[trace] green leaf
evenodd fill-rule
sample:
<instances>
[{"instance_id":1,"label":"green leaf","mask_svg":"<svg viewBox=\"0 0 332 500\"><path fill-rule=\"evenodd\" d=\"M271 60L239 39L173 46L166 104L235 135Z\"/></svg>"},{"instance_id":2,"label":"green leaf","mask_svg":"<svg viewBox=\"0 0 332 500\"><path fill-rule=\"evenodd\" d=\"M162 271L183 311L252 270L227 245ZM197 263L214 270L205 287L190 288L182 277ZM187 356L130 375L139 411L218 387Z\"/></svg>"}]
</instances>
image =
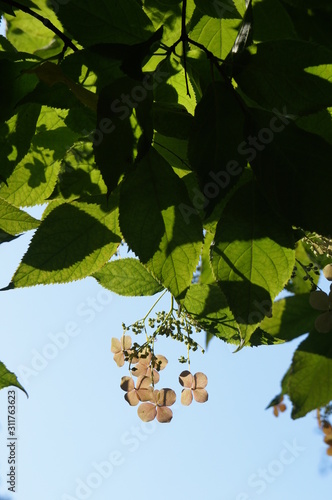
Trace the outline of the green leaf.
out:
<instances>
[{"instance_id":1,"label":"green leaf","mask_svg":"<svg viewBox=\"0 0 332 500\"><path fill-rule=\"evenodd\" d=\"M165 136L174 137L180 139L188 139L193 120L192 115L188 113L185 107L180 105L168 103L163 103L155 102L153 108L153 124L156 131Z\"/></svg>"},{"instance_id":2,"label":"green leaf","mask_svg":"<svg viewBox=\"0 0 332 500\"><path fill-rule=\"evenodd\" d=\"M291 296L274 302L272 312L272 317L265 317L260 324L259 328L255 331L250 340L251 345L268 344L281 343L290 341L304 334L309 333L314 327L315 320L320 313L312 308L309 303L309 293L302 293L301 295Z\"/></svg>"},{"instance_id":3,"label":"green leaf","mask_svg":"<svg viewBox=\"0 0 332 500\"><path fill-rule=\"evenodd\" d=\"M197 264L202 244L202 226L199 218L195 213L190 220L190 225L186 221L181 210L181 204L191 205L183 181L175 174L170 166L152 147L148 154L125 179L121 185L120 196L120 223L121 231L128 245L162 285L170 291L177 298L181 298L182 294L190 284Z\"/></svg>"},{"instance_id":4,"label":"green leaf","mask_svg":"<svg viewBox=\"0 0 332 500\"><path fill-rule=\"evenodd\" d=\"M227 299L229 306L232 311L245 339L256 329L258 325L269 312L274 298L281 291L291 275L294 265L293 236L290 229L272 212L257 188L255 182L249 182L235 191L226 206L217 227L214 245L211 252L213 272Z\"/></svg>"},{"instance_id":5,"label":"green leaf","mask_svg":"<svg viewBox=\"0 0 332 500\"><path fill-rule=\"evenodd\" d=\"M241 340L240 331L232 313L229 308L225 297L218 284L192 284L187 292L183 305L188 313L207 333L215 336L229 343L236 344L240 344Z\"/></svg>"},{"instance_id":6,"label":"green leaf","mask_svg":"<svg viewBox=\"0 0 332 500\"><path fill-rule=\"evenodd\" d=\"M21 99L34 89L38 82L38 78L34 75L27 72L28 70L32 68L35 63L18 61L17 63L6 59L0 59L0 75L6 75L6 78L1 78L0 83L0 122L7 120L17 112L15 109Z\"/></svg>"},{"instance_id":7,"label":"green leaf","mask_svg":"<svg viewBox=\"0 0 332 500\"><path fill-rule=\"evenodd\" d=\"M292 363L288 381L288 394L293 404L292 418L296 419L305 416L308 412L327 405L332 399L332 382L331 378L332 364L332 338L331 334L320 334L314 331L307 339L303 341L295 352Z\"/></svg>"},{"instance_id":8,"label":"green leaf","mask_svg":"<svg viewBox=\"0 0 332 500\"><path fill-rule=\"evenodd\" d=\"M163 290L163 288L137 259L130 258L126 258L113 261L106 264L97 272L93 274L93 277L105 288L123 296L148 296L153 295Z\"/></svg>"},{"instance_id":9,"label":"green leaf","mask_svg":"<svg viewBox=\"0 0 332 500\"><path fill-rule=\"evenodd\" d=\"M62 204L53 209L41 223L32 240L29 248L13 277L10 287L22 287L40 284L63 283L81 279L92 274L101 268L115 252L121 240L119 233L116 208L111 204L115 201L110 198L108 206L89 203L76 202Z\"/></svg>"},{"instance_id":10,"label":"green leaf","mask_svg":"<svg viewBox=\"0 0 332 500\"><path fill-rule=\"evenodd\" d=\"M82 142L74 146L69 150L61 164L61 168L56 187L52 197L53 198L59 195L67 201L86 195L95 196L107 193L107 188L102 178L100 170L96 168L94 161L94 156L91 142Z\"/></svg>"},{"instance_id":11,"label":"green leaf","mask_svg":"<svg viewBox=\"0 0 332 500\"><path fill-rule=\"evenodd\" d=\"M139 87L138 82L128 77L123 77L102 89L99 97L97 111L97 125L93 143L96 162L97 166L100 170L104 181L110 193L116 187L120 178L128 169L132 165L134 158L134 146L135 142L133 129L130 120L133 110L137 102L130 101L131 95L134 90ZM123 96L127 96L129 100L123 100Z\"/></svg>"},{"instance_id":12,"label":"green leaf","mask_svg":"<svg viewBox=\"0 0 332 500\"><path fill-rule=\"evenodd\" d=\"M242 91L249 97L267 109L273 110L275 108L279 110L286 108L288 114L301 114L315 111L332 104L332 51L316 44L292 39L263 42L257 45L250 47L233 59L236 70L234 77ZM300 82L302 92L298 92L298 85L294 82Z\"/></svg>"},{"instance_id":13,"label":"green leaf","mask_svg":"<svg viewBox=\"0 0 332 500\"><path fill-rule=\"evenodd\" d=\"M290 16L287 11L279 0L253 0L253 38L255 42L259 42L271 40L285 39L298 38Z\"/></svg>"},{"instance_id":14,"label":"green leaf","mask_svg":"<svg viewBox=\"0 0 332 500\"><path fill-rule=\"evenodd\" d=\"M305 271L301 265L306 266L313 265L315 261L311 260L304 246L303 241L299 241L296 245L295 252L296 263L296 268L295 276L292 277L290 281L286 286L287 290L292 293L297 294L309 293L312 289L312 284L310 283L318 284L319 276L312 272L313 270L309 273L312 279L312 282L308 279L303 279L306 275Z\"/></svg>"},{"instance_id":15,"label":"green leaf","mask_svg":"<svg viewBox=\"0 0 332 500\"><path fill-rule=\"evenodd\" d=\"M149 37L146 41L136 44L131 45L116 43L104 43L91 45L88 50L95 54L100 55L109 60L120 60L121 62L120 69L128 76L135 79L140 79L143 77L142 68L151 57L154 51L158 49L163 32L163 25L158 30Z\"/></svg>"},{"instance_id":16,"label":"green leaf","mask_svg":"<svg viewBox=\"0 0 332 500\"><path fill-rule=\"evenodd\" d=\"M79 134L72 132L64 123L65 112L48 108L43 108L37 123L37 132L32 140L30 150L26 156L18 163L10 177L7 180L7 186L2 186L0 190L0 197L4 198L8 203L18 206L31 206L39 203L43 203L52 193L57 180L60 169L62 159L70 147L79 136Z\"/></svg>"},{"instance_id":17,"label":"green leaf","mask_svg":"<svg viewBox=\"0 0 332 500\"><path fill-rule=\"evenodd\" d=\"M286 220L289 224L327 236L331 233L332 205L325 202L330 196L330 189L332 182L332 172L329 167L332 154L332 146L316 134L309 133L299 128L283 115L279 116L255 111L252 115L258 118L250 138L252 147L248 147L248 141L241 143L241 151L247 155L259 184L267 199L277 214Z\"/></svg>"},{"instance_id":18,"label":"green leaf","mask_svg":"<svg viewBox=\"0 0 332 500\"><path fill-rule=\"evenodd\" d=\"M51 44L55 37L54 33L45 24L19 9L14 7L15 9L15 15L14 17L7 15L5 16L7 23L7 39L15 46L18 51L23 51L33 53L39 49L49 46ZM45 0L35 0L33 7L37 9L37 12L59 29L62 29L61 25L54 13L49 7L48 3L55 3L55 0L52 2L45 2ZM56 50L59 54L61 51L61 47Z\"/></svg>"},{"instance_id":19,"label":"green leaf","mask_svg":"<svg viewBox=\"0 0 332 500\"><path fill-rule=\"evenodd\" d=\"M32 139L35 133L36 125L41 110L40 106L33 104L26 104L19 107L16 114L5 123L0 124L0 173L2 180L7 180L12 173L14 169L29 151Z\"/></svg>"},{"instance_id":20,"label":"green leaf","mask_svg":"<svg viewBox=\"0 0 332 500\"><path fill-rule=\"evenodd\" d=\"M12 235L16 235L22 232L38 228L39 221L34 218L28 214L11 205L4 200L0 198L0 229Z\"/></svg>"},{"instance_id":21,"label":"green leaf","mask_svg":"<svg viewBox=\"0 0 332 500\"><path fill-rule=\"evenodd\" d=\"M241 16L238 11L233 1L234 0L195 0L195 3L202 13L214 18L218 18L220 19L224 18L235 19L241 19Z\"/></svg>"},{"instance_id":22,"label":"green leaf","mask_svg":"<svg viewBox=\"0 0 332 500\"><path fill-rule=\"evenodd\" d=\"M104 0L86 0L82 2L79 0L70 0L58 8L57 15L65 29L74 36L77 41L84 46L88 46L98 43L116 43L133 44L141 42L147 39L151 34L153 27L151 22L139 4L136 0L114 0L105 4Z\"/></svg>"},{"instance_id":23,"label":"green leaf","mask_svg":"<svg viewBox=\"0 0 332 500\"><path fill-rule=\"evenodd\" d=\"M206 284L210 284L215 283L215 278L213 274L211 264L210 257L210 253L211 245L213 244L214 236L212 233L206 232L204 238L204 243L201 256L201 266L199 278L199 283Z\"/></svg>"},{"instance_id":24,"label":"green leaf","mask_svg":"<svg viewBox=\"0 0 332 500\"><path fill-rule=\"evenodd\" d=\"M18 381L16 375L8 370L4 364L4 363L0 362L0 389L2 389L6 387L14 386L20 389L28 396L27 392L24 388Z\"/></svg>"},{"instance_id":25,"label":"green leaf","mask_svg":"<svg viewBox=\"0 0 332 500\"><path fill-rule=\"evenodd\" d=\"M320 9L328 11L332 11L332 6L330 0L283 0L287 3L298 8L301 8L307 11L307 9Z\"/></svg>"},{"instance_id":26,"label":"green leaf","mask_svg":"<svg viewBox=\"0 0 332 500\"><path fill-rule=\"evenodd\" d=\"M217 19L204 15L193 28L189 33L191 39L203 45L216 57L220 59L225 59L225 58L232 48L237 36L237 30L239 22L238 19Z\"/></svg>"},{"instance_id":27,"label":"green leaf","mask_svg":"<svg viewBox=\"0 0 332 500\"><path fill-rule=\"evenodd\" d=\"M216 204L238 181L247 162L245 157L239 150L238 146L243 141L245 120L241 105L239 103L239 98L232 87L222 82L214 82L207 89L196 108L194 121L190 136L188 148L188 155L192 168L197 174L205 200L205 208L210 214Z\"/></svg>"}]
</instances>

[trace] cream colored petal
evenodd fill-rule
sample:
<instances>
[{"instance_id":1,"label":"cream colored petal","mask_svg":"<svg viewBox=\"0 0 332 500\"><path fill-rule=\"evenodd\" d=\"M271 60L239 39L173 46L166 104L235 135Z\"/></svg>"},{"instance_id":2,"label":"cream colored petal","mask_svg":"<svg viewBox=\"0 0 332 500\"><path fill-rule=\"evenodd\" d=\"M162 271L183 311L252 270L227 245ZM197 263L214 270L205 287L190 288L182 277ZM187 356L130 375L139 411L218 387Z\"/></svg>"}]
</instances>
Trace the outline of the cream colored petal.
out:
<instances>
[{"instance_id":1,"label":"cream colored petal","mask_svg":"<svg viewBox=\"0 0 332 500\"><path fill-rule=\"evenodd\" d=\"M318 332L323 333L329 333L332 329L332 311L328 311L318 316L315 321L315 327Z\"/></svg>"},{"instance_id":2,"label":"cream colored petal","mask_svg":"<svg viewBox=\"0 0 332 500\"><path fill-rule=\"evenodd\" d=\"M123 337L121 339L121 346L122 350L126 350L130 349L130 348L132 344L132 340L130 336L128 335L123 335Z\"/></svg>"},{"instance_id":3,"label":"cream colored petal","mask_svg":"<svg viewBox=\"0 0 332 500\"><path fill-rule=\"evenodd\" d=\"M147 373L147 366L140 361L134 367L131 372L135 377L145 376Z\"/></svg>"},{"instance_id":4,"label":"cream colored petal","mask_svg":"<svg viewBox=\"0 0 332 500\"><path fill-rule=\"evenodd\" d=\"M327 264L323 269L323 273L326 279L330 281L332 281L332 264Z\"/></svg>"},{"instance_id":5,"label":"cream colored petal","mask_svg":"<svg viewBox=\"0 0 332 500\"><path fill-rule=\"evenodd\" d=\"M173 416L173 413L171 409L166 407L157 407L156 412L157 416L157 420L161 423L168 423L172 420Z\"/></svg>"},{"instance_id":6,"label":"cream colored petal","mask_svg":"<svg viewBox=\"0 0 332 500\"><path fill-rule=\"evenodd\" d=\"M127 392L124 396L125 400L131 405L129 406L137 406L140 400L135 390L131 390L133 391Z\"/></svg>"},{"instance_id":7,"label":"cream colored petal","mask_svg":"<svg viewBox=\"0 0 332 500\"><path fill-rule=\"evenodd\" d=\"M185 406L189 406L192 402L193 398L192 391L191 389L183 389L181 395L181 404Z\"/></svg>"},{"instance_id":8,"label":"cream colored petal","mask_svg":"<svg viewBox=\"0 0 332 500\"><path fill-rule=\"evenodd\" d=\"M127 392L132 390L136 388L135 387L134 381L131 377L127 376L123 376L121 379L120 385L121 389Z\"/></svg>"},{"instance_id":9,"label":"cream colored petal","mask_svg":"<svg viewBox=\"0 0 332 500\"><path fill-rule=\"evenodd\" d=\"M152 387L148 387L150 388L140 389L136 391L140 401L145 401L143 402L150 401L153 397L153 389Z\"/></svg>"},{"instance_id":10,"label":"cream colored petal","mask_svg":"<svg viewBox=\"0 0 332 500\"><path fill-rule=\"evenodd\" d=\"M196 389L193 391L193 395L196 402L203 403L207 401L208 399L208 394L206 390L204 389Z\"/></svg>"},{"instance_id":11,"label":"cream colored petal","mask_svg":"<svg viewBox=\"0 0 332 500\"><path fill-rule=\"evenodd\" d=\"M121 351L122 349L120 340L116 338L112 338L111 341L111 352L113 353L117 353Z\"/></svg>"},{"instance_id":12,"label":"cream colored petal","mask_svg":"<svg viewBox=\"0 0 332 500\"><path fill-rule=\"evenodd\" d=\"M325 292L321 291L313 291L312 293L311 291L309 298L309 302L312 307L317 310L324 311L328 309L328 304L329 306L328 300L328 296Z\"/></svg>"},{"instance_id":13,"label":"cream colored petal","mask_svg":"<svg viewBox=\"0 0 332 500\"><path fill-rule=\"evenodd\" d=\"M155 370L153 370L153 383L156 384L159 382L160 378L160 377L159 373ZM152 375L151 368L148 368L146 372L146 376L151 378L152 381Z\"/></svg>"},{"instance_id":14,"label":"cream colored petal","mask_svg":"<svg viewBox=\"0 0 332 500\"><path fill-rule=\"evenodd\" d=\"M160 371L164 369L168 363L168 361L166 357L162 355L157 355L156 357L155 364L154 368L158 371Z\"/></svg>"},{"instance_id":15,"label":"cream colored petal","mask_svg":"<svg viewBox=\"0 0 332 500\"><path fill-rule=\"evenodd\" d=\"M141 365L149 366L151 362L152 356L150 352L146 357L142 357L142 353L144 355L147 353L145 352L141 353L140 352L139 359L139 363L143 364Z\"/></svg>"},{"instance_id":16,"label":"cream colored petal","mask_svg":"<svg viewBox=\"0 0 332 500\"><path fill-rule=\"evenodd\" d=\"M173 389L165 388L160 390L158 395L157 402L158 406L170 406L174 404L176 400L176 394Z\"/></svg>"},{"instance_id":17,"label":"cream colored petal","mask_svg":"<svg viewBox=\"0 0 332 500\"><path fill-rule=\"evenodd\" d=\"M159 395L160 391L155 389L153 392L152 396L150 400L152 402L155 404L157 404L159 397Z\"/></svg>"},{"instance_id":18,"label":"cream colored petal","mask_svg":"<svg viewBox=\"0 0 332 500\"><path fill-rule=\"evenodd\" d=\"M147 376L140 376L137 378L136 385L136 389L144 389L148 388L151 384L151 378Z\"/></svg>"},{"instance_id":19,"label":"cream colored petal","mask_svg":"<svg viewBox=\"0 0 332 500\"><path fill-rule=\"evenodd\" d=\"M113 358L117 365L117 366L121 367L123 366L125 362L124 358L124 354L121 352L119 352L114 354Z\"/></svg>"},{"instance_id":20,"label":"cream colored petal","mask_svg":"<svg viewBox=\"0 0 332 500\"><path fill-rule=\"evenodd\" d=\"M183 371L182 371L179 377L179 381L182 386L186 388L191 388L193 383L194 379L193 375L187 370Z\"/></svg>"},{"instance_id":21,"label":"cream colored petal","mask_svg":"<svg viewBox=\"0 0 332 500\"><path fill-rule=\"evenodd\" d=\"M207 376L203 373L201 372L197 372L194 376L194 378L193 389L200 388L205 388L208 382Z\"/></svg>"},{"instance_id":22,"label":"cream colored petal","mask_svg":"<svg viewBox=\"0 0 332 500\"><path fill-rule=\"evenodd\" d=\"M150 403L142 403L138 408L137 412L139 417L142 421L147 422L151 421L155 418L157 413L155 404Z\"/></svg>"}]
</instances>

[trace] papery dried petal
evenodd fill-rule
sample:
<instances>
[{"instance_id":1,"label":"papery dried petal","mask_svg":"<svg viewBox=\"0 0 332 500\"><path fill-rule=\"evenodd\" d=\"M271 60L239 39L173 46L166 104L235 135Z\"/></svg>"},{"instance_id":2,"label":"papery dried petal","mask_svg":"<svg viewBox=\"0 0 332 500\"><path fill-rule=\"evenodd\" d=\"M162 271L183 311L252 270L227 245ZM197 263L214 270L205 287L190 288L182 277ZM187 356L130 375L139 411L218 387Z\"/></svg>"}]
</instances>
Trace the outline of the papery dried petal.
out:
<instances>
[{"instance_id":1,"label":"papery dried petal","mask_svg":"<svg viewBox=\"0 0 332 500\"><path fill-rule=\"evenodd\" d=\"M165 388L159 391L159 396L158 394L157 402L158 406L170 406L174 404L176 400L176 394L173 389Z\"/></svg>"},{"instance_id":2,"label":"papery dried petal","mask_svg":"<svg viewBox=\"0 0 332 500\"><path fill-rule=\"evenodd\" d=\"M203 403L207 401L208 399L208 394L206 390L204 389L196 389L193 391L193 395L196 402Z\"/></svg>"},{"instance_id":3,"label":"papery dried petal","mask_svg":"<svg viewBox=\"0 0 332 500\"><path fill-rule=\"evenodd\" d=\"M322 430L326 436L327 435L328 435L332 433L332 428L331 424L327 421L323 421L322 424Z\"/></svg>"},{"instance_id":4,"label":"papery dried petal","mask_svg":"<svg viewBox=\"0 0 332 500\"><path fill-rule=\"evenodd\" d=\"M118 367L122 367L124 364L125 363L124 356L123 352L119 352L114 354L113 358L116 363Z\"/></svg>"},{"instance_id":5,"label":"papery dried petal","mask_svg":"<svg viewBox=\"0 0 332 500\"><path fill-rule=\"evenodd\" d=\"M325 434L324 441L325 443L330 445L331 447L332 445L332 436L331 434L327 434L326 436Z\"/></svg>"},{"instance_id":6,"label":"papery dried petal","mask_svg":"<svg viewBox=\"0 0 332 500\"><path fill-rule=\"evenodd\" d=\"M124 396L125 400L129 403L130 406L137 406L137 405L140 401L140 400L136 391L135 390L131 390L133 391L127 392Z\"/></svg>"},{"instance_id":7,"label":"papery dried petal","mask_svg":"<svg viewBox=\"0 0 332 500\"><path fill-rule=\"evenodd\" d=\"M132 344L132 340L130 336L128 335L123 335L121 339L121 346L122 350L126 350L130 349L130 348Z\"/></svg>"},{"instance_id":8,"label":"papery dried petal","mask_svg":"<svg viewBox=\"0 0 332 500\"><path fill-rule=\"evenodd\" d=\"M332 281L332 264L327 264L323 269L323 273L326 279L330 281Z\"/></svg>"},{"instance_id":9,"label":"papery dried petal","mask_svg":"<svg viewBox=\"0 0 332 500\"><path fill-rule=\"evenodd\" d=\"M136 388L139 389L144 389L148 388L151 384L152 381L150 377L146 376L139 376L137 379L136 384Z\"/></svg>"},{"instance_id":10,"label":"papery dried petal","mask_svg":"<svg viewBox=\"0 0 332 500\"><path fill-rule=\"evenodd\" d=\"M157 355L155 360L155 364L154 368L158 371L160 371L164 369L168 363L168 361L166 357L162 355Z\"/></svg>"},{"instance_id":11,"label":"papery dried petal","mask_svg":"<svg viewBox=\"0 0 332 500\"><path fill-rule=\"evenodd\" d=\"M151 352L145 349L145 350L140 352L139 355L139 362L146 365L147 366L149 366L151 362L152 356Z\"/></svg>"},{"instance_id":12,"label":"papery dried petal","mask_svg":"<svg viewBox=\"0 0 332 500\"><path fill-rule=\"evenodd\" d=\"M187 370L183 370L185 371L182 371L179 377L179 381L182 386L186 388L191 388L193 383L194 379L193 375Z\"/></svg>"},{"instance_id":13,"label":"papery dried petal","mask_svg":"<svg viewBox=\"0 0 332 500\"><path fill-rule=\"evenodd\" d=\"M332 329L332 312L328 311L318 316L315 321L315 327L318 332L323 333L327 333L331 331Z\"/></svg>"},{"instance_id":14,"label":"papery dried petal","mask_svg":"<svg viewBox=\"0 0 332 500\"><path fill-rule=\"evenodd\" d=\"M204 388L205 388L208 382L207 376L203 373L201 372L197 372L194 376L193 389Z\"/></svg>"},{"instance_id":15,"label":"papery dried petal","mask_svg":"<svg viewBox=\"0 0 332 500\"><path fill-rule=\"evenodd\" d=\"M121 379L120 385L121 389L127 392L135 389L135 385L134 381L131 377L127 376L123 376Z\"/></svg>"},{"instance_id":16,"label":"papery dried petal","mask_svg":"<svg viewBox=\"0 0 332 500\"><path fill-rule=\"evenodd\" d=\"M116 338L112 338L111 341L111 352L113 353L117 353L121 351L122 349L122 348L120 340Z\"/></svg>"},{"instance_id":17,"label":"papery dried petal","mask_svg":"<svg viewBox=\"0 0 332 500\"><path fill-rule=\"evenodd\" d=\"M153 397L153 389L152 387L148 387L150 388L140 389L136 391L140 401L151 401L151 400Z\"/></svg>"},{"instance_id":18,"label":"papery dried petal","mask_svg":"<svg viewBox=\"0 0 332 500\"><path fill-rule=\"evenodd\" d=\"M147 374L148 366L139 361L133 368L135 368L131 370L132 375L136 377L143 376L144 376Z\"/></svg>"},{"instance_id":19,"label":"papery dried petal","mask_svg":"<svg viewBox=\"0 0 332 500\"><path fill-rule=\"evenodd\" d=\"M156 412L157 420L161 423L168 423L172 420L173 416L173 413L171 409L167 407L157 407Z\"/></svg>"},{"instance_id":20,"label":"papery dried petal","mask_svg":"<svg viewBox=\"0 0 332 500\"><path fill-rule=\"evenodd\" d=\"M313 291L312 293L311 291L309 298L309 302L312 307L317 310L324 311L328 310L329 302L328 296L325 292L321 291Z\"/></svg>"},{"instance_id":21,"label":"papery dried petal","mask_svg":"<svg viewBox=\"0 0 332 500\"><path fill-rule=\"evenodd\" d=\"M284 403L280 403L282 404L279 404L279 408L280 412L285 412L287 408L285 404Z\"/></svg>"},{"instance_id":22,"label":"papery dried petal","mask_svg":"<svg viewBox=\"0 0 332 500\"><path fill-rule=\"evenodd\" d=\"M189 406L192 402L193 398L192 391L191 389L183 389L181 393L181 404L185 406Z\"/></svg>"},{"instance_id":23,"label":"papery dried petal","mask_svg":"<svg viewBox=\"0 0 332 500\"><path fill-rule=\"evenodd\" d=\"M332 456L332 446L328 446L330 447L326 450L326 452L328 456Z\"/></svg>"},{"instance_id":24,"label":"papery dried petal","mask_svg":"<svg viewBox=\"0 0 332 500\"><path fill-rule=\"evenodd\" d=\"M279 410L277 405L273 406L273 413L275 417L278 417L279 413Z\"/></svg>"},{"instance_id":25,"label":"papery dried petal","mask_svg":"<svg viewBox=\"0 0 332 500\"><path fill-rule=\"evenodd\" d=\"M137 412L142 421L147 422L154 420L156 416L157 412L156 407L154 404L150 403L142 403L138 408Z\"/></svg>"}]
</instances>

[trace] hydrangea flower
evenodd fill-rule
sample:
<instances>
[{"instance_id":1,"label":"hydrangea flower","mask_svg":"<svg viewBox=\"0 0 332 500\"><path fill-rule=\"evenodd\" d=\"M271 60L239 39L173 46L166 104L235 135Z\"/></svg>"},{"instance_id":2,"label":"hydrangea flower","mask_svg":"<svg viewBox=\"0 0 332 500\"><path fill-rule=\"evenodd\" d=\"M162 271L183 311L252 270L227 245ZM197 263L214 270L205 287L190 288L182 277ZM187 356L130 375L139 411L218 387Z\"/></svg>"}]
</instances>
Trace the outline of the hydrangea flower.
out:
<instances>
[{"instance_id":1,"label":"hydrangea flower","mask_svg":"<svg viewBox=\"0 0 332 500\"><path fill-rule=\"evenodd\" d=\"M283 402L283 396L281 396L279 402L275 405L273 407L273 413L275 417L278 417L279 413L281 412L281 413L285 411L286 410L286 406Z\"/></svg>"},{"instance_id":2,"label":"hydrangea flower","mask_svg":"<svg viewBox=\"0 0 332 500\"><path fill-rule=\"evenodd\" d=\"M151 378L143 376L138 378L136 382L136 387L133 379L128 376L124 376L121 380L120 386L122 390L126 391L124 398L131 406L135 406L141 401L149 401L153 396L153 389L151 385Z\"/></svg>"},{"instance_id":3,"label":"hydrangea flower","mask_svg":"<svg viewBox=\"0 0 332 500\"><path fill-rule=\"evenodd\" d=\"M132 375L137 376L146 376L152 378L152 368L151 364L152 360L152 356L151 352L145 357L140 357L138 363L133 366ZM155 358L153 372L153 384L158 383L160 378L159 371L164 369L169 361L162 355L156 355Z\"/></svg>"},{"instance_id":4,"label":"hydrangea flower","mask_svg":"<svg viewBox=\"0 0 332 500\"><path fill-rule=\"evenodd\" d=\"M175 403L176 399L176 395L173 389L165 388L160 390L154 390L150 402L145 402L140 405L137 410L138 416L145 422L153 421L156 417L159 423L167 423L171 421L173 417L173 411L168 407Z\"/></svg>"},{"instance_id":5,"label":"hydrangea flower","mask_svg":"<svg viewBox=\"0 0 332 500\"><path fill-rule=\"evenodd\" d=\"M202 403L208 401L208 394L205 388L208 382L208 380L205 374L201 372L198 372L193 376L187 369L180 374L179 379L180 384L184 387L181 394L181 403L186 406L190 405L194 397L196 402Z\"/></svg>"},{"instance_id":6,"label":"hydrangea flower","mask_svg":"<svg viewBox=\"0 0 332 500\"><path fill-rule=\"evenodd\" d=\"M332 284L330 287L330 293L328 294L322 291L314 291L310 293L309 302L312 307L317 310L324 312L317 317L315 321L315 327L318 332L323 333L329 333L332 329Z\"/></svg>"},{"instance_id":7,"label":"hydrangea flower","mask_svg":"<svg viewBox=\"0 0 332 500\"><path fill-rule=\"evenodd\" d=\"M111 343L111 351L114 355L113 358L117 365L117 366L121 367L123 366L125 361L125 357L124 352L129 350L132 344L131 336L127 336L123 335L120 339L114 338L112 338Z\"/></svg>"}]
</instances>

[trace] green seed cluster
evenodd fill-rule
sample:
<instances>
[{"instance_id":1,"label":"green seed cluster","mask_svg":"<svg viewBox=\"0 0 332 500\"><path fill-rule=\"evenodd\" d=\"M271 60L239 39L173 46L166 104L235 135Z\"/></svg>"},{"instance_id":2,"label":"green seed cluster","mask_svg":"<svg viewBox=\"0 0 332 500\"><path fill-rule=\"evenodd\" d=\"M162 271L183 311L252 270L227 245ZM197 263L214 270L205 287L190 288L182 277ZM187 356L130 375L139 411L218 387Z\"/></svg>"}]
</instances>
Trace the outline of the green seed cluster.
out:
<instances>
[{"instance_id":1,"label":"green seed cluster","mask_svg":"<svg viewBox=\"0 0 332 500\"><path fill-rule=\"evenodd\" d=\"M192 338L192 334L201 332L201 329L184 310L180 308L176 309L172 307L169 312L164 311L157 311L153 317L146 317L138 321L127 327L123 322L122 326L125 334L130 331L136 335L145 333L148 339L142 346L136 342L132 345L130 352L125 352L125 359L130 362L137 357L147 357L149 353L153 353L153 343L158 336L169 337L183 343L187 346L188 353L191 350L196 351L200 348L203 354L205 350ZM187 357L182 356L178 359L180 363L185 363L189 361L189 353ZM158 366L154 367L158 370Z\"/></svg>"}]
</instances>

